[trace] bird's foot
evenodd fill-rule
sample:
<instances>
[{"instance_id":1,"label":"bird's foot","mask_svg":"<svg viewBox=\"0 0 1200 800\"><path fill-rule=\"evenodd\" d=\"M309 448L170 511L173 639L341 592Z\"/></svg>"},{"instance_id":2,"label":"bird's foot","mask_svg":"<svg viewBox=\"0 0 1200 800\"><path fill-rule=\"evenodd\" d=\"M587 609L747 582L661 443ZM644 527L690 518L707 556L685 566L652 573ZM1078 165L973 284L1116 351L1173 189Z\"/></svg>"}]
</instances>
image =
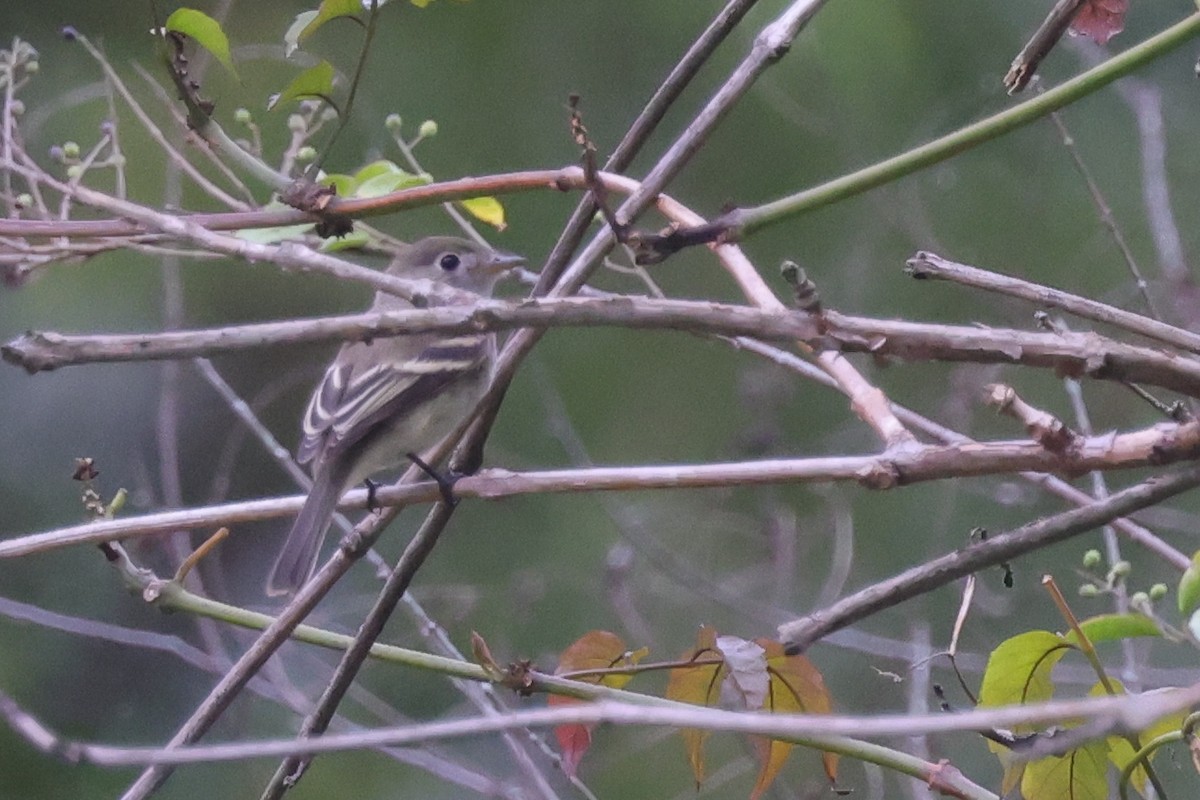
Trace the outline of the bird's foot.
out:
<instances>
[{"instance_id":1,"label":"bird's foot","mask_svg":"<svg viewBox=\"0 0 1200 800\"><path fill-rule=\"evenodd\" d=\"M455 485L461 476L453 471L442 472L434 468L414 453L409 452L407 456L411 461L437 484L443 501L450 509L458 505L459 499L455 495L453 490Z\"/></svg>"},{"instance_id":2,"label":"bird's foot","mask_svg":"<svg viewBox=\"0 0 1200 800\"><path fill-rule=\"evenodd\" d=\"M373 513L381 511L382 507L377 500L377 491L380 485L369 478L363 480L367 492L366 507L368 511Z\"/></svg>"}]
</instances>

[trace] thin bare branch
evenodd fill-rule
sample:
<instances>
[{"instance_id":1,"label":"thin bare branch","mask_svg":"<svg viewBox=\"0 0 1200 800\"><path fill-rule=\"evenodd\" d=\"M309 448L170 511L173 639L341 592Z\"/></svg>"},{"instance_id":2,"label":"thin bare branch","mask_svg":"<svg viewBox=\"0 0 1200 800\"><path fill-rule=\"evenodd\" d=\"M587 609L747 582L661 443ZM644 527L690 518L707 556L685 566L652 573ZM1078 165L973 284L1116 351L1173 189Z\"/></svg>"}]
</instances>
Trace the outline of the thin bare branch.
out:
<instances>
[{"instance_id":1,"label":"thin bare branch","mask_svg":"<svg viewBox=\"0 0 1200 800\"><path fill-rule=\"evenodd\" d=\"M1051 11L1013 61L1009 71L1004 77L1003 82L1010 95L1021 91L1033 77L1037 67L1063 35L1085 0L1057 0Z\"/></svg>"},{"instance_id":2,"label":"thin bare branch","mask_svg":"<svg viewBox=\"0 0 1200 800\"><path fill-rule=\"evenodd\" d=\"M617 173L625 170L669 109L711 55L755 4L758 0L730 0L678 62L634 121L603 167L605 171ZM577 206L547 259L534 295L544 294L553 285L570 255L577 247L592 220L596 207L590 196L585 196Z\"/></svg>"},{"instance_id":3,"label":"thin bare branch","mask_svg":"<svg viewBox=\"0 0 1200 800\"><path fill-rule=\"evenodd\" d=\"M446 201L480 196L544 190L561 191L586 189L583 171L576 166L560 169L534 170L479 177L470 177L407 188L373 198L346 198L333 200L328 207L329 212L356 218L389 214L399 210L434 205ZM15 236L31 238L128 236L158 231L177 235L175 230L168 230L151 218L143 221L144 215L128 216L128 208L105 204L106 195L91 193L83 202L93 204L124 217L104 220L33 220L0 218L0 236ZM296 209L198 213L168 216L213 231L230 231L298 225L318 222L314 216ZM68 192L68 187L44 173L36 173L26 167L14 167L14 171L27 178L40 180L58 191Z\"/></svg>"},{"instance_id":4,"label":"thin bare branch","mask_svg":"<svg viewBox=\"0 0 1200 800\"><path fill-rule=\"evenodd\" d=\"M1200 701L1200 683L1185 688L1134 695L1098 697L958 712L916 715L870 716L806 715L729 711L641 697L610 689L596 693L620 698L556 708L518 711L500 718L455 720L327 736L308 741L282 740L163 749L88 745L62 739L23 710L8 695L0 695L0 713L28 741L42 751L73 763L89 763L110 767L152 764L194 764L308 753L347 751L476 735L520 727L548 727L571 723L637 725L758 734L833 752L882 755L884 751L858 747L864 743L846 737L868 738L965 732L1030 725L1046 725L1074 719L1099 720L1105 727L1096 736L1137 729ZM540 684L567 684L572 682L538 674ZM957 785L964 790L974 784L959 776ZM970 797L996 797L990 793L971 791ZM886 751L901 758L902 753Z\"/></svg>"},{"instance_id":5,"label":"thin bare branch","mask_svg":"<svg viewBox=\"0 0 1200 800\"><path fill-rule=\"evenodd\" d=\"M907 273L918 279L944 280L1022 299L1039 307L1058 309L1082 318L1113 326L1192 353L1200 354L1200 335L1178 327L1081 296L1018 278L950 261L932 253L920 251L907 261Z\"/></svg>"},{"instance_id":6,"label":"thin bare branch","mask_svg":"<svg viewBox=\"0 0 1200 800\"><path fill-rule=\"evenodd\" d=\"M1157 477L1115 493L1105 499L1034 522L909 569L804 617L780 626L778 635L793 650L802 650L822 637L869 615L940 587L979 570L999 564L1031 551L1099 527L1115 519L1167 499L1200 485L1200 466L1190 466L1176 472Z\"/></svg>"}]
</instances>

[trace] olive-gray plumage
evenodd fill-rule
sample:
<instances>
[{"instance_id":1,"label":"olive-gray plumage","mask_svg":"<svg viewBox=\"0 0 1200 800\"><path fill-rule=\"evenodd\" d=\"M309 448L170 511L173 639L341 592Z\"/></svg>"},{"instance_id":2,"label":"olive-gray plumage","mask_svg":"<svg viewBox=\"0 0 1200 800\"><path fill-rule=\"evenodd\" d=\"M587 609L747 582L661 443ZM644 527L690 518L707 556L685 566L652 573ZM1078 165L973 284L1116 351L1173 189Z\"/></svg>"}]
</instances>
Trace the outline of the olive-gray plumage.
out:
<instances>
[{"instance_id":1,"label":"olive-gray plumage","mask_svg":"<svg viewBox=\"0 0 1200 800\"><path fill-rule=\"evenodd\" d=\"M267 584L268 595L292 594L310 577L338 500L347 488L379 471L405 462L408 453L419 453L431 447L454 429L481 397L490 382L496 347L493 334L482 333L461 335L417 334L343 345L313 393L304 416L297 461L311 465L313 486L275 562ZM457 237L427 237L401 250L386 271L401 278L434 280L464 291L461 302L470 302L473 296L490 296L499 275L524 260ZM411 309L412 305L400 297L379 291L370 310L379 311Z\"/></svg>"}]
</instances>

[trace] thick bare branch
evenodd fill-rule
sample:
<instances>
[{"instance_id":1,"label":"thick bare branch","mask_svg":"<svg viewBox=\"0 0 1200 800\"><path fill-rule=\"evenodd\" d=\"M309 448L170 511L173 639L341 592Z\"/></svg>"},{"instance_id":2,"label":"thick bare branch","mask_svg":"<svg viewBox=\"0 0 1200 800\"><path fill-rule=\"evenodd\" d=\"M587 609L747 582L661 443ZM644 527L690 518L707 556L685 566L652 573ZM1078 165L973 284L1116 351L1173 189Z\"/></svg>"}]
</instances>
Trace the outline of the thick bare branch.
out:
<instances>
[{"instance_id":1,"label":"thick bare branch","mask_svg":"<svg viewBox=\"0 0 1200 800\"><path fill-rule=\"evenodd\" d=\"M1181 424L1165 423L1133 432L1079 438L1067 452L1052 452L1033 441L960 442L942 445L921 445L901 451L880 454L717 463L585 468L521 472L490 468L460 479L455 485L456 497L492 499L531 494L723 487L799 483L852 482L876 490L947 478L1001 474L1022 470L1068 474L1159 465L1193 459L1200 455L1200 421ZM303 495L242 502L91 523L0 541L0 558L12 558L66 546L150 535L178 529L226 525L295 514L304 500ZM432 502L441 498L439 487L430 480L376 490L375 500L385 506ZM368 493L357 490L345 493L340 508L364 508Z\"/></svg>"},{"instance_id":2,"label":"thick bare branch","mask_svg":"<svg viewBox=\"0 0 1200 800\"><path fill-rule=\"evenodd\" d=\"M746 336L766 340L808 339L817 335L817 326L807 314L785 310L765 311L749 307L699 301L664 300L631 296L615 296L607 298L582 298L536 299L513 303L481 299L472 306L447 306L386 313L371 313L303 320L293 320L212 329L143 334L68 335L51 332L29 332L0 347L5 360L33 372L86 363L155 360L208 356L271 345L294 344L334 340L365 341L381 337L427 332L460 333L528 327L538 328L603 325L637 328L671 329L694 333Z\"/></svg>"},{"instance_id":3,"label":"thick bare branch","mask_svg":"<svg viewBox=\"0 0 1200 800\"><path fill-rule=\"evenodd\" d=\"M1011 364L1049 368L1064 376L1151 384L1194 397L1200 397L1200 359L1167 351L1119 343L1095 333L1044 333L1008 329L941 325L852 317L829 311L824 315L829 324L827 334L842 351L869 353L878 357L894 357L907 361L938 361Z\"/></svg>"}]
</instances>

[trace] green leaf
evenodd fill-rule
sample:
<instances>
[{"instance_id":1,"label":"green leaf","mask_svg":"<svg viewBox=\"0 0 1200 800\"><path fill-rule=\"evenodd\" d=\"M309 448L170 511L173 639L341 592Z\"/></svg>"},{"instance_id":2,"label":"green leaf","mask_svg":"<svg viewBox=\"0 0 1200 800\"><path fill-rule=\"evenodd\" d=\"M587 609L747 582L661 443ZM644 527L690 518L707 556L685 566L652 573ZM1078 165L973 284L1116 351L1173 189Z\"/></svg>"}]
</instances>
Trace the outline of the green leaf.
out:
<instances>
[{"instance_id":1,"label":"green leaf","mask_svg":"<svg viewBox=\"0 0 1200 800\"><path fill-rule=\"evenodd\" d=\"M352 196L358 185L358 181L352 176L341 173L330 173L319 178L318 182L323 185L332 187L338 196L343 197L347 197Z\"/></svg>"},{"instance_id":2,"label":"green leaf","mask_svg":"<svg viewBox=\"0 0 1200 800\"><path fill-rule=\"evenodd\" d=\"M1108 752L1107 743L1101 740L1073 750L1061 757L1048 757L1027 764L1021 783L1021 790L1025 800L1108 800L1108 786L1106 776Z\"/></svg>"},{"instance_id":3,"label":"green leaf","mask_svg":"<svg viewBox=\"0 0 1200 800\"><path fill-rule=\"evenodd\" d=\"M1177 598L1179 612L1183 616L1190 615L1200 604L1200 549L1193 554L1191 563L1185 571L1179 583Z\"/></svg>"},{"instance_id":4,"label":"green leaf","mask_svg":"<svg viewBox=\"0 0 1200 800\"><path fill-rule=\"evenodd\" d=\"M236 232L236 237L250 242L261 244L275 244L283 241L299 239L313 230L313 224L301 224L297 225L248 229Z\"/></svg>"},{"instance_id":5,"label":"green leaf","mask_svg":"<svg viewBox=\"0 0 1200 800\"><path fill-rule=\"evenodd\" d=\"M179 8L168 17L165 24L165 29L188 36L209 52L232 74L236 77L237 73L232 62L228 38L217 21L200 11L189 8Z\"/></svg>"},{"instance_id":6,"label":"green leaf","mask_svg":"<svg viewBox=\"0 0 1200 800\"><path fill-rule=\"evenodd\" d=\"M1165 734L1174 731L1180 731L1187 715L1187 711L1179 711L1167 715L1159 719L1143 730L1138 732L1140 743L1144 744ZM1106 739L1109 747L1108 759L1119 771L1123 771L1135 755L1134 747L1130 740L1121 736L1111 736ZM1144 797L1149 779L1145 764L1154 759L1158 751L1151 752L1141 765L1135 768L1130 775L1130 783L1138 793ZM1101 683L1097 683L1089 689L1088 697L1100 697L1107 696L1107 692ZM1110 679L1110 683L1119 695L1127 694L1126 688L1118 680Z\"/></svg>"},{"instance_id":7,"label":"green leaf","mask_svg":"<svg viewBox=\"0 0 1200 800\"><path fill-rule=\"evenodd\" d=\"M1120 614L1115 613L1095 616L1081 622L1080 627L1091 642L1095 644L1139 637L1160 636L1161 631L1153 620L1141 614L1136 613ZM1067 641L1076 646L1079 644L1075 632L1071 631L1065 637Z\"/></svg>"},{"instance_id":8,"label":"green leaf","mask_svg":"<svg viewBox=\"0 0 1200 800\"><path fill-rule=\"evenodd\" d=\"M355 191L354 196L362 198L377 197L409 187L429 184L429 176L405 174L390 174L380 175L361 183Z\"/></svg>"},{"instance_id":9,"label":"green leaf","mask_svg":"<svg viewBox=\"0 0 1200 800\"><path fill-rule=\"evenodd\" d=\"M429 184L433 179L427 174L412 174L388 160L377 160L358 170L353 176L356 186L352 195L356 197L376 197L408 187Z\"/></svg>"},{"instance_id":10,"label":"green leaf","mask_svg":"<svg viewBox=\"0 0 1200 800\"><path fill-rule=\"evenodd\" d=\"M503 231L507 227L503 205L495 198L490 196L483 196L459 201L461 206L476 218L494 227L499 231Z\"/></svg>"},{"instance_id":11,"label":"green leaf","mask_svg":"<svg viewBox=\"0 0 1200 800\"><path fill-rule=\"evenodd\" d=\"M990 655L981 686L980 706L1015 705L1046 700L1053 695L1053 685L1050 679L1053 668L1071 646L1061 637L1051 632L1035 630L1020 634L1001 643ZM1004 772L1002 782L1006 794L1023 779L1026 763L1013 755L1010 749L989 739L985 745L999 759ZM1034 726L1021 726L1017 732L1028 732L1034 730Z\"/></svg>"},{"instance_id":12,"label":"green leaf","mask_svg":"<svg viewBox=\"0 0 1200 800\"><path fill-rule=\"evenodd\" d=\"M372 238L367 232L356 229L343 236L332 238L323 239L319 249L323 252L331 253L354 249L364 249L371 243Z\"/></svg>"},{"instance_id":13,"label":"green leaf","mask_svg":"<svg viewBox=\"0 0 1200 800\"><path fill-rule=\"evenodd\" d=\"M1053 694L1053 686L1050 680L1051 671L1057 662L1072 646L1062 636L1046 631L1033 630L1013 637L1001 643L990 655L983 679L979 698L981 707L1026 704L1050 699Z\"/></svg>"},{"instance_id":14,"label":"green leaf","mask_svg":"<svg viewBox=\"0 0 1200 800\"><path fill-rule=\"evenodd\" d=\"M322 61L297 75L280 94L271 99L268 105L268 110L273 110L277 107L290 102L303 99L316 98L324 100L334 106L332 99L334 68L328 61Z\"/></svg>"},{"instance_id":15,"label":"green leaf","mask_svg":"<svg viewBox=\"0 0 1200 800\"><path fill-rule=\"evenodd\" d=\"M301 35L316 17L318 12L314 10L309 10L296 15L292 23L284 34L285 52L285 58L290 58L299 47Z\"/></svg>"},{"instance_id":16,"label":"green leaf","mask_svg":"<svg viewBox=\"0 0 1200 800\"><path fill-rule=\"evenodd\" d=\"M261 228L244 229L236 233L235 237L251 242L262 244L273 244L288 240L299 239L313 230L313 223L302 223L302 224ZM276 200L265 205L262 210L271 211L285 211L291 209L287 206Z\"/></svg>"},{"instance_id":17,"label":"green leaf","mask_svg":"<svg viewBox=\"0 0 1200 800\"><path fill-rule=\"evenodd\" d=\"M360 183L382 174L392 173L404 170L392 161L385 159L379 159L363 166L354 173L353 177L356 182Z\"/></svg>"},{"instance_id":18,"label":"green leaf","mask_svg":"<svg viewBox=\"0 0 1200 800\"><path fill-rule=\"evenodd\" d=\"M379 159L360 168L353 176L354 180L359 184L382 175L402 176L413 181L413 185L424 185L432 182L432 177L427 173L413 174L388 159Z\"/></svg>"},{"instance_id":19,"label":"green leaf","mask_svg":"<svg viewBox=\"0 0 1200 800\"><path fill-rule=\"evenodd\" d=\"M1108 757L1110 761L1118 771L1123 769L1133 758L1135 754L1132 744L1124 737L1108 737L1109 752ZM1143 767L1137 767L1130 775L1130 785L1140 794L1144 796L1148 775Z\"/></svg>"},{"instance_id":20,"label":"green leaf","mask_svg":"<svg viewBox=\"0 0 1200 800\"><path fill-rule=\"evenodd\" d=\"M357 18L359 13L363 10L363 6L359 0L322 0L315 17L299 32L297 41L301 42L311 36L324 24L336 18L347 17Z\"/></svg>"},{"instance_id":21,"label":"green leaf","mask_svg":"<svg viewBox=\"0 0 1200 800\"><path fill-rule=\"evenodd\" d=\"M1181 731L1188 712L1180 711L1164 717L1139 733L1140 744L1145 744L1168 733ZM1109 758L1118 771L1122 771L1132 759L1135 754L1132 744L1126 738L1113 736L1108 739L1110 745ZM1144 763L1134 769L1130 777L1130 783L1139 794L1145 797L1149 778ZM1149 754L1147 761L1152 761L1163 748L1158 748Z\"/></svg>"}]
</instances>

